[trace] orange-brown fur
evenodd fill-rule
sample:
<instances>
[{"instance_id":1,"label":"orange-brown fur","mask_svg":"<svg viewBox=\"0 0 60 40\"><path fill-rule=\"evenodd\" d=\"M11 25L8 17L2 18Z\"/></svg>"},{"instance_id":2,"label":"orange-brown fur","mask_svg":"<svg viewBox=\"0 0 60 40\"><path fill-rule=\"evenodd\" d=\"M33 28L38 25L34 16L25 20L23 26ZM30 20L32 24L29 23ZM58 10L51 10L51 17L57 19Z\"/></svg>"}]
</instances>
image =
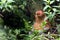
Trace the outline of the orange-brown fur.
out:
<instances>
[{"instance_id":1,"label":"orange-brown fur","mask_svg":"<svg viewBox=\"0 0 60 40\"><path fill-rule=\"evenodd\" d=\"M34 28L34 29L39 30L44 30L42 29L44 28L40 27L42 22L43 22L46 16L43 12L42 10L38 10L37 12L36 10L35 17ZM47 24L46 23L45 27L50 28L51 27L49 22L50 21L46 20ZM40 16L40 14L41 14L41 15Z\"/></svg>"}]
</instances>

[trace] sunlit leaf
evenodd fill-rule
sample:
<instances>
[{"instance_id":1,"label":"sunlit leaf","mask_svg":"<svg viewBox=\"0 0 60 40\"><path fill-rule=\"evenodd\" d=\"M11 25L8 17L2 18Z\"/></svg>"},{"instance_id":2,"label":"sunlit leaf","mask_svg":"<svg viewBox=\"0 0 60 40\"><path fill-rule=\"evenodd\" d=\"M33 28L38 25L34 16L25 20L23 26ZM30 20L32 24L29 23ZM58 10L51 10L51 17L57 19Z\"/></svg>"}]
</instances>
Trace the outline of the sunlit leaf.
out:
<instances>
[{"instance_id":1,"label":"sunlit leaf","mask_svg":"<svg viewBox=\"0 0 60 40\"><path fill-rule=\"evenodd\" d=\"M60 6L54 6L52 7L59 8L60 8Z\"/></svg>"},{"instance_id":2,"label":"sunlit leaf","mask_svg":"<svg viewBox=\"0 0 60 40\"><path fill-rule=\"evenodd\" d=\"M7 0L8 3L15 2L12 0Z\"/></svg>"},{"instance_id":3,"label":"sunlit leaf","mask_svg":"<svg viewBox=\"0 0 60 40\"><path fill-rule=\"evenodd\" d=\"M43 11L48 10L46 9L51 7L49 5L46 5L43 10L45 10Z\"/></svg>"},{"instance_id":4,"label":"sunlit leaf","mask_svg":"<svg viewBox=\"0 0 60 40\"><path fill-rule=\"evenodd\" d=\"M1 0L2 3L4 3L8 0Z\"/></svg>"},{"instance_id":5,"label":"sunlit leaf","mask_svg":"<svg viewBox=\"0 0 60 40\"><path fill-rule=\"evenodd\" d=\"M54 0L49 3L51 4L55 3L54 2Z\"/></svg>"},{"instance_id":6,"label":"sunlit leaf","mask_svg":"<svg viewBox=\"0 0 60 40\"><path fill-rule=\"evenodd\" d=\"M9 5L8 6L9 8L13 10L13 6Z\"/></svg>"},{"instance_id":7,"label":"sunlit leaf","mask_svg":"<svg viewBox=\"0 0 60 40\"><path fill-rule=\"evenodd\" d=\"M52 9L54 10L52 11L57 12L57 9L55 8Z\"/></svg>"}]
</instances>

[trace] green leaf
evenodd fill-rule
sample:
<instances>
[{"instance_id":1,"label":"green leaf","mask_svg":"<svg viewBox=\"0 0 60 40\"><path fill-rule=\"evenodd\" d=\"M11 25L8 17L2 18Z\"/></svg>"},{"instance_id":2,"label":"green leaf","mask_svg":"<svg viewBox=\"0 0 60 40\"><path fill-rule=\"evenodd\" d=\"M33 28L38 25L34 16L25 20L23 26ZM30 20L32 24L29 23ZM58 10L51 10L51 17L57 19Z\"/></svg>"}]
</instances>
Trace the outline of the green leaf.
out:
<instances>
[{"instance_id":1,"label":"green leaf","mask_svg":"<svg viewBox=\"0 0 60 40\"><path fill-rule=\"evenodd\" d=\"M23 9L24 9L24 5L20 5L19 7Z\"/></svg>"},{"instance_id":2,"label":"green leaf","mask_svg":"<svg viewBox=\"0 0 60 40\"><path fill-rule=\"evenodd\" d=\"M3 20L4 19L0 18L0 24L3 24Z\"/></svg>"},{"instance_id":3,"label":"green leaf","mask_svg":"<svg viewBox=\"0 0 60 40\"><path fill-rule=\"evenodd\" d=\"M59 34L60 32L60 24L57 24L57 28Z\"/></svg>"},{"instance_id":4,"label":"green leaf","mask_svg":"<svg viewBox=\"0 0 60 40\"><path fill-rule=\"evenodd\" d=\"M60 37L56 39L56 40L60 40Z\"/></svg>"},{"instance_id":5,"label":"green leaf","mask_svg":"<svg viewBox=\"0 0 60 40\"><path fill-rule=\"evenodd\" d=\"M1 0L2 3L4 3L8 0Z\"/></svg>"},{"instance_id":6,"label":"green leaf","mask_svg":"<svg viewBox=\"0 0 60 40\"><path fill-rule=\"evenodd\" d=\"M47 22L45 20L42 24L43 29L44 28Z\"/></svg>"},{"instance_id":7,"label":"green leaf","mask_svg":"<svg viewBox=\"0 0 60 40\"><path fill-rule=\"evenodd\" d=\"M46 9L51 7L49 5L46 5L43 10L45 10L43 11L48 10Z\"/></svg>"},{"instance_id":8,"label":"green leaf","mask_svg":"<svg viewBox=\"0 0 60 40\"><path fill-rule=\"evenodd\" d=\"M13 6L9 5L7 6L12 10L13 10Z\"/></svg>"},{"instance_id":9,"label":"green leaf","mask_svg":"<svg viewBox=\"0 0 60 40\"><path fill-rule=\"evenodd\" d=\"M16 29L15 29L14 33L16 33L16 35L20 33L20 30Z\"/></svg>"},{"instance_id":10,"label":"green leaf","mask_svg":"<svg viewBox=\"0 0 60 40\"><path fill-rule=\"evenodd\" d=\"M7 0L8 4L9 3L15 2L12 0Z\"/></svg>"},{"instance_id":11,"label":"green leaf","mask_svg":"<svg viewBox=\"0 0 60 40\"><path fill-rule=\"evenodd\" d=\"M52 4L56 1L52 0L54 1L50 1L50 4Z\"/></svg>"},{"instance_id":12,"label":"green leaf","mask_svg":"<svg viewBox=\"0 0 60 40\"><path fill-rule=\"evenodd\" d=\"M55 8L52 9L54 10L52 11L57 12L57 9Z\"/></svg>"}]
</instances>

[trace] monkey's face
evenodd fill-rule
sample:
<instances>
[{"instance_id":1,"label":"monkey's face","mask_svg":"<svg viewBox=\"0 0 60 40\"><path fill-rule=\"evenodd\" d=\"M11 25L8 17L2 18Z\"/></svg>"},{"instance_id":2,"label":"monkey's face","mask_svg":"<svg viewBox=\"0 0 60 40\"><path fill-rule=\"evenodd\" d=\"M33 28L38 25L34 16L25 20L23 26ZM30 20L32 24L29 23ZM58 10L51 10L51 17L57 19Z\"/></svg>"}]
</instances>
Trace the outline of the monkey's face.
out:
<instances>
[{"instance_id":1,"label":"monkey's face","mask_svg":"<svg viewBox=\"0 0 60 40\"><path fill-rule=\"evenodd\" d=\"M44 15L43 11L41 10L37 11L36 12L37 17L43 17Z\"/></svg>"}]
</instances>

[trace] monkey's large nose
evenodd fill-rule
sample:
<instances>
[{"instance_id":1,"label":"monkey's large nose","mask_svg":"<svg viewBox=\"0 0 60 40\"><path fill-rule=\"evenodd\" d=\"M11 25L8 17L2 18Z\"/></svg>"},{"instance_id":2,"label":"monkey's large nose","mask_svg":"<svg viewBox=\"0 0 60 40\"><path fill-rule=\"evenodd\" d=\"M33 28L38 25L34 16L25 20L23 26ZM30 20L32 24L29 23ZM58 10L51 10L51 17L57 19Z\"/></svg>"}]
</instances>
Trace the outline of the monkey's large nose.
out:
<instances>
[{"instance_id":1,"label":"monkey's large nose","mask_svg":"<svg viewBox=\"0 0 60 40\"><path fill-rule=\"evenodd\" d=\"M43 14L39 13L37 13L37 16L43 16Z\"/></svg>"},{"instance_id":2,"label":"monkey's large nose","mask_svg":"<svg viewBox=\"0 0 60 40\"><path fill-rule=\"evenodd\" d=\"M44 14L42 10L38 10L40 11L36 11L36 14L39 16L45 15Z\"/></svg>"}]
</instances>

